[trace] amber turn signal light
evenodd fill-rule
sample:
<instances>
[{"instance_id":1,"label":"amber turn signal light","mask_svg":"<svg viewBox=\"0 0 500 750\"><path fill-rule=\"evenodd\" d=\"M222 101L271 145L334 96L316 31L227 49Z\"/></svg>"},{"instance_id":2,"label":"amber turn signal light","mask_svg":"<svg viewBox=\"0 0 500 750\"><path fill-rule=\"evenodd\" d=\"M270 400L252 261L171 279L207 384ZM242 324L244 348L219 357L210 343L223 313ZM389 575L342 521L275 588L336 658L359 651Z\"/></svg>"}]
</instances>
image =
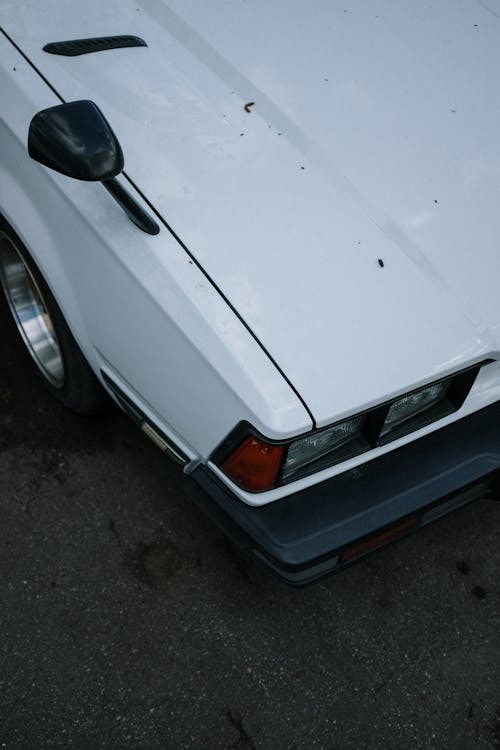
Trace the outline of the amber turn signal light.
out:
<instances>
[{"instance_id":1,"label":"amber turn signal light","mask_svg":"<svg viewBox=\"0 0 500 750\"><path fill-rule=\"evenodd\" d=\"M248 436L243 442L222 465L222 469L237 485L246 490L254 492L269 490L276 486L276 482L280 468L284 446L267 444L252 436Z\"/></svg>"}]
</instances>

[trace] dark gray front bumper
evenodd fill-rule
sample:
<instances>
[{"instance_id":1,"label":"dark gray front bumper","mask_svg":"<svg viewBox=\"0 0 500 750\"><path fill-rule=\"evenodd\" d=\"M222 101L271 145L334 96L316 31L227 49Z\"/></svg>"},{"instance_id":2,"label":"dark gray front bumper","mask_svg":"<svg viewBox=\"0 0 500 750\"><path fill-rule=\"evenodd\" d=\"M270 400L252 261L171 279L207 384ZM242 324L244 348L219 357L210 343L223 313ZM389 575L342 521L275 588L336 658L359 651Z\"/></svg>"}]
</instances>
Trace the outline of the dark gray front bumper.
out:
<instances>
[{"instance_id":1,"label":"dark gray front bumper","mask_svg":"<svg viewBox=\"0 0 500 750\"><path fill-rule=\"evenodd\" d=\"M500 402L482 410L350 471L260 508L250 507L235 498L227 487L206 467L200 466L191 474L189 494L234 541L249 548L280 576L290 583L301 585L340 568L371 550L487 493L498 480L500 469Z\"/></svg>"}]
</instances>

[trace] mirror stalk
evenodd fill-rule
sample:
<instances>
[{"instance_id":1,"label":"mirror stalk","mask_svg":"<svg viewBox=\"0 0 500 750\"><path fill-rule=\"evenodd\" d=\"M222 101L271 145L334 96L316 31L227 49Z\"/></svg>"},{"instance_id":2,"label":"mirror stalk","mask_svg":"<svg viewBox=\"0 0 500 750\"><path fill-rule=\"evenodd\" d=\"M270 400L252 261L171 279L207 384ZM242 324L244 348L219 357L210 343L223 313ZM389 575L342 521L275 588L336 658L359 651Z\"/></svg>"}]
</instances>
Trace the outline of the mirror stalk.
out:
<instances>
[{"instance_id":1,"label":"mirror stalk","mask_svg":"<svg viewBox=\"0 0 500 750\"><path fill-rule=\"evenodd\" d=\"M160 227L136 201L128 191L114 178L113 179L103 180L101 183L120 206L134 224L143 231L152 235L157 235L160 231Z\"/></svg>"}]
</instances>

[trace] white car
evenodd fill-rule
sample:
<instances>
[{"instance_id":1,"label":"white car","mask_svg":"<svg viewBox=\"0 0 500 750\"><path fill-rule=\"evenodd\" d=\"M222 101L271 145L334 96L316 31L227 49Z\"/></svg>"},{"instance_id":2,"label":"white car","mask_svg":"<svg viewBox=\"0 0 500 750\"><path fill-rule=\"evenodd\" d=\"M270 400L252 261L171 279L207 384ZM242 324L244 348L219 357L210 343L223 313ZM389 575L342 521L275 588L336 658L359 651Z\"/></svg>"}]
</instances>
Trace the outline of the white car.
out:
<instances>
[{"instance_id":1,"label":"white car","mask_svg":"<svg viewBox=\"0 0 500 750\"><path fill-rule=\"evenodd\" d=\"M335 569L489 491L500 465L500 27L493 3L367 0L356 3L292 0L89 0L85 3L59 0L2 0L0 11L0 276L9 306L25 345L51 393L70 408L87 413L107 406L110 395L166 453L181 462L194 493L218 524L286 579L299 585Z\"/></svg>"}]
</instances>

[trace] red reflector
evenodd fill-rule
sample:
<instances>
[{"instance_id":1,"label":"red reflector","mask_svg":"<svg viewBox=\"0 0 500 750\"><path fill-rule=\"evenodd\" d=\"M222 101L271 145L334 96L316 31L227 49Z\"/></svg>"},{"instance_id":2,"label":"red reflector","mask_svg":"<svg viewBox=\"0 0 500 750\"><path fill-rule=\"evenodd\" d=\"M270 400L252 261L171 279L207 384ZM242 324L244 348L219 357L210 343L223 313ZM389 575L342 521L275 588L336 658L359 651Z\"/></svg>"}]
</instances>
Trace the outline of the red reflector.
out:
<instances>
[{"instance_id":1,"label":"red reflector","mask_svg":"<svg viewBox=\"0 0 500 750\"><path fill-rule=\"evenodd\" d=\"M278 445L269 445L251 436L245 440L223 464L222 468L234 482L244 489L254 492L268 490L275 486L278 473L280 469L283 447Z\"/></svg>"},{"instance_id":2,"label":"red reflector","mask_svg":"<svg viewBox=\"0 0 500 750\"><path fill-rule=\"evenodd\" d=\"M345 549L340 556L340 562L346 562L375 549L406 534L409 530L419 525L421 519L418 517L408 519L385 531L375 535L366 540Z\"/></svg>"}]
</instances>

